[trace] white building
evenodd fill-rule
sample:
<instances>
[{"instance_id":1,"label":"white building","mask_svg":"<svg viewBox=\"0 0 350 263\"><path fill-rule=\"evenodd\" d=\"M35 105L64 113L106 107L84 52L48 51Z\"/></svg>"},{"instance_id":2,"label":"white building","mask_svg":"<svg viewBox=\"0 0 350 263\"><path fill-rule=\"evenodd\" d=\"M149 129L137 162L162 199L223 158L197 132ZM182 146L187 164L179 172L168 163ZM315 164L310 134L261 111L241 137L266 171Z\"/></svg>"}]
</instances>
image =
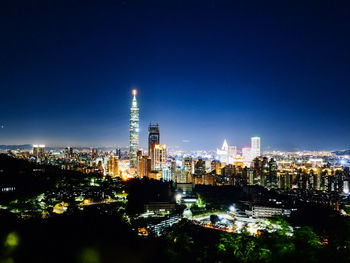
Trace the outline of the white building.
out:
<instances>
[{"instance_id":1,"label":"white building","mask_svg":"<svg viewBox=\"0 0 350 263\"><path fill-rule=\"evenodd\" d=\"M229 164L233 164L234 160L237 155L237 150L236 146L229 146L225 138L223 145L221 149L217 149L217 155L221 163Z\"/></svg>"},{"instance_id":2,"label":"white building","mask_svg":"<svg viewBox=\"0 0 350 263\"><path fill-rule=\"evenodd\" d=\"M253 152L251 147L243 147L242 150L242 157L244 162L244 166L250 167L251 163L254 159L256 157L254 152Z\"/></svg>"},{"instance_id":3,"label":"white building","mask_svg":"<svg viewBox=\"0 0 350 263\"><path fill-rule=\"evenodd\" d=\"M251 140L251 148L253 159L261 155L260 142L260 137L252 137Z\"/></svg>"}]
</instances>

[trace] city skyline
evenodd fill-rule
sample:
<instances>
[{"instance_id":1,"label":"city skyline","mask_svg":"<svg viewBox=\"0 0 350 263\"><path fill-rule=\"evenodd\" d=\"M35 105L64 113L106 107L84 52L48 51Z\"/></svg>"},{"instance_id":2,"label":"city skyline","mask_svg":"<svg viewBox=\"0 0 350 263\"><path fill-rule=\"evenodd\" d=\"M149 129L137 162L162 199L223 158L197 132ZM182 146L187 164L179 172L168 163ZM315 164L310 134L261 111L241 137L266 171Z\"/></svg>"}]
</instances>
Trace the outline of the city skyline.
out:
<instances>
[{"instance_id":1,"label":"city skyline","mask_svg":"<svg viewBox=\"0 0 350 263\"><path fill-rule=\"evenodd\" d=\"M5 1L0 2L0 87L1 91L0 116L0 217L1 225L0 262L85 262L118 262L147 263L161 262L256 263L350 262L350 51L350 1L251 1L195 0L35 1Z\"/></svg>"},{"instance_id":2,"label":"city skyline","mask_svg":"<svg viewBox=\"0 0 350 263\"><path fill-rule=\"evenodd\" d=\"M345 2L343 7L306 4L292 10L287 3L250 5L245 3L209 3L198 6L194 3L159 3L155 9L144 4L136 5L127 1L110 6L100 5L72 6L68 9L63 5L22 8L19 19L14 20L15 9L9 5L3 8L4 12L2 19L8 27L4 31L2 46L4 53L0 67L3 77L0 82L6 99L1 103L0 144L41 144L59 146L128 146L129 95L132 88L139 91L140 119L140 146L147 149L147 127L149 122L159 122L162 128L162 142L169 147L187 150L194 149L217 149L224 139L240 148L249 145L249 138L255 136L263 138L262 150L341 150L350 148L348 99L349 95L349 68L346 62L349 58L350 37L346 30L349 23ZM67 18L61 23L54 22L61 16Z\"/></svg>"}]
</instances>

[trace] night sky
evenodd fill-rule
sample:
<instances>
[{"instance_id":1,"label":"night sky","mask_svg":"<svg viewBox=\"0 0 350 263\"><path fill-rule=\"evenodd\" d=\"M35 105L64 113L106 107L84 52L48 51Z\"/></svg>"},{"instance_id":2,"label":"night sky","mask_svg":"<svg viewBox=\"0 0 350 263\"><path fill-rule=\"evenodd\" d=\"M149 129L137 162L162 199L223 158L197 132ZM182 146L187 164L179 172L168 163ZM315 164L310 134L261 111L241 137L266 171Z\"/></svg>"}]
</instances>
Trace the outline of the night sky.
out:
<instances>
[{"instance_id":1,"label":"night sky","mask_svg":"<svg viewBox=\"0 0 350 263\"><path fill-rule=\"evenodd\" d=\"M261 136L263 149L294 150L298 149L319 150L350 149L350 1L343 1L195 1L164 1L110 1L98 4L87 1L24 1L0 1L0 87L1 91L0 116L0 144L44 143L48 145L115 146L127 146L129 142L129 109L131 105L131 89L137 88L141 122L140 145L146 146L148 122L160 122L161 142L180 149L214 149L221 146L225 137L230 145L249 146L251 136Z\"/></svg>"}]
</instances>

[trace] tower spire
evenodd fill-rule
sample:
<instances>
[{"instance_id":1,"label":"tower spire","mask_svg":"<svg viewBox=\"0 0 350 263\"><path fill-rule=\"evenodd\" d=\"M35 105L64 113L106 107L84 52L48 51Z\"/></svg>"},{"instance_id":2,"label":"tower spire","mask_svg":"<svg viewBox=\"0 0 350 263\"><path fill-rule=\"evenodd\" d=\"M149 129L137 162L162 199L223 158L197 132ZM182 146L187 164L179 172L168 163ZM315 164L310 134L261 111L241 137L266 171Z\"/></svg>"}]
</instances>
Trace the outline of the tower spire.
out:
<instances>
[{"instance_id":1,"label":"tower spire","mask_svg":"<svg viewBox=\"0 0 350 263\"><path fill-rule=\"evenodd\" d=\"M137 168L137 154L139 139L139 109L137 103L136 97L137 91L134 89L132 92L133 98L132 102L132 106L130 109L130 149L129 153L130 161L130 168Z\"/></svg>"}]
</instances>

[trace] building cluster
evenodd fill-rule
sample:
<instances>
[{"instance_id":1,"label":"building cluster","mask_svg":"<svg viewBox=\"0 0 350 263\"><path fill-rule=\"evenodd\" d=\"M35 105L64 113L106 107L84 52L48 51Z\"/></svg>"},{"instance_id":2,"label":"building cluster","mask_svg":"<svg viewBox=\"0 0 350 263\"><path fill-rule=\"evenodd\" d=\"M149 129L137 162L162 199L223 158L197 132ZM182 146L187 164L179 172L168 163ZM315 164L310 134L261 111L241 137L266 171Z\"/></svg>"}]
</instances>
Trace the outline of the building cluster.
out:
<instances>
[{"instance_id":1,"label":"building cluster","mask_svg":"<svg viewBox=\"0 0 350 263\"><path fill-rule=\"evenodd\" d=\"M244 186L249 185L259 185L271 189L277 189L288 190L292 189L309 190L317 190L329 192L349 192L348 172L336 163L332 165L325 161L332 156L327 153L313 153L303 158L288 154L265 156L261 157L261 137L252 137L250 147L243 147L240 152L236 146L229 146L225 139L221 149L217 149L215 158L207 154L204 158L188 155L168 157L166 145L160 144L160 133L159 124L150 124L148 130L148 150L147 155L137 148L138 142L139 112L134 90L130 119L130 169L136 169L135 175L140 178L146 177L159 180L170 181L179 184L224 185Z\"/></svg>"},{"instance_id":2,"label":"building cluster","mask_svg":"<svg viewBox=\"0 0 350 263\"><path fill-rule=\"evenodd\" d=\"M217 154L218 158L221 163L230 164L236 165L238 163L240 166L242 162L244 166L250 166L253 160L257 157L261 155L260 144L260 137L251 137L251 146L249 147L243 147L240 153L238 151L236 146L228 146L228 144L226 140L225 139L221 149L217 149Z\"/></svg>"},{"instance_id":3,"label":"building cluster","mask_svg":"<svg viewBox=\"0 0 350 263\"><path fill-rule=\"evenodd\" d=\"M12 150L8 150L6 153L17 158L24 159L44 165L51 165L56 166L64 170L78 171L84 173L97 173L112 176L121 176L121 172L126 171L129 166L128 162L127 151L121 151L120 147L113 151L110 150L106 151L99 150L95 148L87 148L75 149L71 147L52 149L46 149L45 145L38 145L34 144L31 150L22 149Z\"/></svg>"},{"instance_id":4,"label":"building cluster","mask_svg":"<svg viewBox=\"0 0 350 263\"><path fill-rule=\"evenodd\" d=\"M146 155L143 154L141 150L138 151L137 156L137 176L140 178L146 177L154 179L163 179L167 181L169 180L169 170L166 165L167 161L167 149L166 145L160 143L160 133L159 124L154 124L150 123L148 130L148 151Z\"/></svg>"},{"instance_id":5,"label":"building cluster","mask_svg":"<svg viewBox=\"0 0 350 263\"><path fill-rule=\"evenodd\" d=\"M166 145L160 143L160 125L149 123L148 132L148 148L146 152L139 149L139 110L136 98L136 93L134 89L130 113L130 142L129 151L123 151L119 148L112 151L104 151L95 148L78 150L71 147L59 150L46 150L45 145L33 145L32 151L13 151L20 158L26 158L44 164L55 165L66 170L74 170L86 173L99 173L113 177L119 176L126 180L131 177L148 178L166 181L171 181L177 184L191 184L220 186L225 185L243 186L248 185L259 185L269 189L292 190L305 190L341 193L349 193L349 168L344 166L346 159L339 160L335 154L327 152L287 153L276 152L261 154L261 137L252 137L250 147L244 147L239 151L236 146L229 146L225 139L221 148L212 153L207 151L199 151L188 154L183 152L169 153Z\"/></svg>"}]
</instances>

